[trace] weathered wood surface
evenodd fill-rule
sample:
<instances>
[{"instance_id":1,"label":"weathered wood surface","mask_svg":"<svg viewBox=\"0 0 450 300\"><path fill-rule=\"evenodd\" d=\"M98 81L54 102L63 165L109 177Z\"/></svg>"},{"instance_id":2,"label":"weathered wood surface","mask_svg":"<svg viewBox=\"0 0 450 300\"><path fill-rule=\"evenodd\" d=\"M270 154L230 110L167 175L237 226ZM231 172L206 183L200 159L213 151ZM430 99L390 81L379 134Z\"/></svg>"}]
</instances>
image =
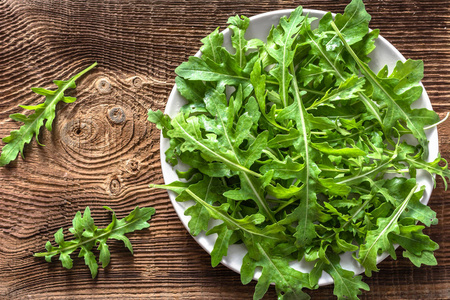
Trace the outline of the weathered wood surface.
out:
<instances>
[{"instance_id":1,"label":"weathered wood surface","mask_svg":"<svg viewBox=\"0 0 450 300\"><path fill-rule=\"evenodd\" d=\"M224 26L228 17L237 14L252 15L278 9L293 8L301 3L304 7L342 12L347 1L306 0L299 2L276 0L195 1L113 0L92 1L42 0L0 0L0 136L4 137L20 125L8 118L9 114L22 111L18 104L34 104L43 100L29 91L32 86L49 87L52 79L65 79L94 61L99 61L99 67L79 81L78 100L75 104L60 105L53 133L43 132L40 140L47 146L39 147L34 141L25 151L26 160L20 159L0 171L0 299L98 299L102 298L195 299L251 299L255 283L243 286L238 275L223 266L211 268L209 257L183 227L170 203L166 192L147 189L148 183L162 183L159 155L159 131L145 120L148 108L163 109L174 82L174 68L199 49L199 40L218 26ZM450 3L444 0L370 0L366 7L373 17L371 28L381 28L381 34L408 58L425 60L425 75L423 81L436 111L443 117L450 108ZM76 259L73 270L62 269L59 262L48 264L42 259L33 258L32 253L43 250L44 243L61 227L69 228L74 213L88 205L92 208L94 218L102 225L109 223L109 217L101 207L107 205L113 208L121 218L136 205L156 207L157 212L149 229L129 235L136 254L130 255L120 242L111 243L111 265L105 270L101 269L97 279L92 280L88 270L81 259ZM429 205L438 213L439 224L425 231L441 246L436 253L439 266L417 268L401 257L396 261L388 259L379 265L381 271L364 280L372 287L361 299L450 299L450 193L444 193L443 182L439 179ZM450 122L439 127L440 150L443 156L450 159ZM310 292L313 299L332 299L332 286ZM273 286L265 299L276 299Z\"/></svg>"}]
</instances>

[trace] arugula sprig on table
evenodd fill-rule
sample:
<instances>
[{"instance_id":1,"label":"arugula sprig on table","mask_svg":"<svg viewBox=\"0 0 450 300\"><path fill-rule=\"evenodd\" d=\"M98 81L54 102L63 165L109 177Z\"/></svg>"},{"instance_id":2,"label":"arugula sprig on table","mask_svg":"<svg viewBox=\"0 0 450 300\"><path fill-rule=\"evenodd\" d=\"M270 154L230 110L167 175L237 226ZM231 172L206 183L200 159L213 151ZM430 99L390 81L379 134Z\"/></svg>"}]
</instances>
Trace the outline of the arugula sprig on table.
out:
<instances>
[{"instance_id":1,"label":"arugula sprig on table","mask_svg":"<svg viewBox=\"0 0 450 300\"><path fill-rule=\"evenodd\" d=\"M394 244L398 244L405 249L403 256L411 260L416 266L437 264L432 252L439 247L423 233L424 227L437 223L436 213L420 202L424 190L416 181L416 171L421 169L433 175L438 174L447 183L450 173L445 160L440 157L428 163L428 143L424 130L439 124L439 118L435 112L424 108L417 109L410 106L422 93L423 62L419 61L398 62L390 74L386 66L375 74L368 66L379 30L368 31L370 18L361 0L353 0L346 8L344 14L326 14L318 23L317 30L310 27L314 19L304 15L300 6L270 30L266 41L244 39L249 23L249 18L236 16L229 19L232 51L222 47L223 36L217 29L203 40L202 57L191 57L175 70L178 91L188 102L173 119L159 111L149 111L149 118L171 142L165 157L174 166L180 161L192 167L189 171L177 173L184 180L165 185L150 185L177 192L177 201L195 201L184 213L191 216L189 227L192 234L217 234L217 239L211 254L212 266L216 266L227 253L229 245L243 243L248 251L241 267L241 280L245 284L251 281L258 267L263 270L255 289L254 300L262 297L273 282L280 299L309 299L303 288L316 289L323 271L331 275L335 282L334 293L339 299L357 299L362 290L370 290L361 277L341 267L339 254L349 252L365 268L367 277L376 270L377 256L386 251L395 259ZM292 269L290 262L303 259L315 265L308 274ZM418 144L408 144L402 137L411 133L417 140ZM208 228L209 219L222 220L221 224Z\"/></svg>"},{"instance_id":2,"label":"arugula sprig on table","mask_svg":"<svg viewBox=\"0 0 450 300\"><path fill-rule=\"evenodd\" d=\"M25 123L17 130L13 130L10 135L2 139L6 144L3 148L0 157L0 166L4 166L16 159L19 153L24 157L23 153L24 145L30 143L34 135L37 143L42 146L38 138L41 127L45 125L46 129L52 132L52 125L53 121L56 116L56 106L59 102L72 103L77 100L75 97L65 96L65 91L70 88L72 89L76 88L76 80L95 67L98 63L94 63L66 81L58 80L53 81L58 88L55 90L50 90L42 88L32 88L33 92L39 95L45 96L45 101L40 104L32 106L18 105L22 108L35 111L27 116L20 113L11 114L10 117L12 120Z\"/></svg>"},{"instance_id":3,"label":"arugula sprig on table","mask_svg":"<svg viewBox=\"0 0 450 300\"><path fill-rule=\"evenodd\" d=\"M44 257L47 262L51 262L52 257L59 255L59 259L65 268L70 269L73 267L73 261L70 255L78 249L80 249L78 257L84 257L85 263L89 268L93 279L97 276L98 270L98 265L96 257L93 250L96 246L99 252L99 256L98 260L104 269L110 263L110 253L107 241L113 239L123 241L125 246L133 253L133 249L130 241L125 234L150 227L148 221L155 213L155 209L151 207L141 208L137 207L126 217L118 220L111 208L104 206L104 208L112 212L112 222L105 228L98 228L94 223L91 213L90 208L86 207L83 215L79 210L73 220L73 227L68 230L73 234L74 238L68 241L64 240L63 228L59 229L54 235L57 246L55 248L49 240L45 246L46 252L34 253L34 257Z\"/></svg>"}]
</instances>

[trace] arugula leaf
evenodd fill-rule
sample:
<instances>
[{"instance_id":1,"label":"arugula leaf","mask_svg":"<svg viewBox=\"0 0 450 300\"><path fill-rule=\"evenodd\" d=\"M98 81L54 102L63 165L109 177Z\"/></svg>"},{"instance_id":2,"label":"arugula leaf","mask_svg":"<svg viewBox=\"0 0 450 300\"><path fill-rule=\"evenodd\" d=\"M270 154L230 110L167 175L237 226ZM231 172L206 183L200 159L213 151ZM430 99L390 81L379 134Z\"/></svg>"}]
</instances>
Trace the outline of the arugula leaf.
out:
<instances>
[{"instance_id":1,"label":"arugula leaf","mask_svg":"<svg viewBox=\"0 0 450 300\"><path fill-rule=\"evenodd\" d=\"M398 225L397 221L406 208L416 189L419 186L416 184L411 190L404 200L394 211L389 217L383 218L379 218L377 222L377 229L367 232L366 241L360 248L358 261L364 266L366 275L370 276L373 270L377 271L376 262L378 250L387 251L395 258L395 254L393 246L388 237L388 234L392 232L395 233L399 231Z\"/></svg>"},{"instance_id":2,"label":"arugula leaf","mask_svg":"<svg viewBox=\"0 0 450 300\"><path fill-rule=\"evenodd\" d=\"M98 264L95 256L92 250L96 247L100 251L99 260L104 268L110 263L110 254L107 242L108 239L114 239L122 241L132 254L133 252L131 243L125 234L150 227L148 221L155 212L155 209L150 207L146 208L141 208L137 207L125 218L118 220L111 208L104 206L104 208L112 212L112 222L105 228L99 228L94 225L94 221L91 215L89 207L86 207L83 215L79 210L73 220L73 227L68 230L76 237L68 241L64 241L63 227L55 233L55 241L58 245L57 247L53 246L49 240L44 247L48 252L35 253L34 257L45 257L46 262L51 262L52 257L59 255L59 259L64 267L68 269L72 269L73 263L70 255L79 248L80 249L78 257L84 257L85 263L89 268L93 279L97 276L98 270Z\"/></svg>"},{"instance_id":3,"label":"arugula leaf","mask_svg":"<svg viewBox=\"0 0 450 300\"><path fill-rule=\"evenodd\" d=\"M347 44L352 45L360 41L365 37L369 30L368 27L371 17L366 11L362 0L353 1L346 6L345 10L343 15L339 14L336 14L334 22L336 26L346 38ZM326 42L326 47L327 51L333 50L340 45L339 38L335 35L329 41L325 40L322 42ZM324 26L325 20L331 21L331 18L327 18L321 20L321 31L327 31L332 29L329 22Z\"/></svg>"},{"instance_id":4,"label":"arugula leaf","mask_svg":"<svg viewBox=\"0 0 450 300\"><path fill-rule=\"evenodd\" d=\"M10 118L16 121L25 123L17 130L13 130L10 135L2 139L6 144L3 148L0 157L0 166L5 166L15 159L19 153L20 153L24 159L23 150L25 144L29 144L34 135L38 144L42 146L39 141L38 136L41 128L44 124L45 120L45 126L50 132L52 129L52 124L56 114L56 105L60 102L71 103L77 100L76 98L64 95L65 91L70 88L76 88L75 81L96 66L97 62L90 66L66 81L58 80L52 81L57 85L58 89L54 91L41 88L32 88L32 91L39 95L45 96L45 102L34 106L18 105L22 108L29 110L34 110L34 113L28 116L19 113L11 114Z\"/></svg>"},{"instance_id":5,"label":"arugula leaf","mask_svg":"<svg viewBox=\"0 0 450 300\"><path fill-rule=\"evenodd\" d=\"M227 255L229 245L234 243L235 241L232 240L233 235L235 232L229 229L225 223L221 223L223 224L218 225L207 231L206 235L216 234L218 235L212 251L211 252L211 265L214 267L218 265L221 261L223 257Z\"/></svg>"},{"instance_id":6,"label":"arugula leaf","mask_svg":"<svg viewBox=\"0 0 450 300\"><path fill-rule=\"evenodd\" d=\"M233 31L233 35L231 37L232 44L236 52L233 58L237 61L240 68L244 68L246 64L246 54L248 41L244 37L246 31L248 27L250 22L248 18L244 16L240 17L238 16L228 18L228 23L230 24L229 28Z\"/></svg>"},{"instance_id":7,"label":"arugula leaf","mask_svg":"<svg viewBox=\"0 0 450 300\"><path fill-rule=\"evenodd\" d=\"M244 285L250 282L257 267L262 267L262 273L255 288L255 293L252 299L261 299L267 291L270 285L270 283L275 282L278 296L278 299L310 299L309 295L302 291L303 286L308 285L308 276L290 267L284 256L279 255L275 255L267 251L261 244L257 243L256 248L259 255L258 260L250 258L249 253L244 257L241 269L241 280Z\"/></svg>"},{"instance_id":8,"label":"arugula leaf","mask_svg":"<svg viewBox=\"0 0 450 300\"><path fill-rule=\"evenodd\" d=\"M335 254L329 254L327 258L328 258L331 264L323 264L324 270L332 276L334 281L334 294L340 299L358 299L357 295L362 294L361 289L366 291L370 290L369 286L366 283L362 282L362 276L354 276L354 272L343 269L339 264L340 260L339 256Z\"/></svg>"},{"instance_id":9,"label":"arugula leaf","mask_svg":"<svg viewBox=\"0 0 450 300\"><path fill-rule=\"evenodd\" d=\"M295 39L291 38L298 33L301 28L301 24L305 18L302 14L302 7L300 6L293 11L288 18L282 17L278 26L273 31L273 42L279 47L275 48L268 48L266 49L270 56L274 58L278 62L278 66L271 69L270 74L274 76L279 82L279 94L284 107L288 106L289 101L288 96L288 92L292 76L289 72L289 67L292 63L294 58L295 49L291 48Z\"/></svg>"},{"instance_id":10,"label":"arugula leaf","mask_svg":"<svg viewBox=\"0 0 450 300\"><path fill-rule=\"evenodd\" d=\"M221 63L222 59L220 53L222 47L223 41L223 34L219 32L219 28L216 28L213 32L203 39L201 40L203 44L200 50L202 53L202 58L204 59L208 58L217 63ZM179 86L177 81L177 87Z\"/></svg>"}]
</instances>

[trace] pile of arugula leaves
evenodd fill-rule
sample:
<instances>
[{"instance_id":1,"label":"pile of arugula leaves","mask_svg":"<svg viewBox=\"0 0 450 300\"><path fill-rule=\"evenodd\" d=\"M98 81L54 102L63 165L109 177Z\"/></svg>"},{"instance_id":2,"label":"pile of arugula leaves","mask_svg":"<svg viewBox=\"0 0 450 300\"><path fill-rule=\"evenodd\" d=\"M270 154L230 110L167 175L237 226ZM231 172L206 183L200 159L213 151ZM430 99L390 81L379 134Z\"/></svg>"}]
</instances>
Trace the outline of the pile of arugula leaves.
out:
<instances>
[{"instance_id":1,"label":"pile of arugula leaves","mask_svg":"<svg viewBox=\"0 0 450 300\"><path fill-rule=\"evenodd\" d=\"M174 166L180 161L192 167L188 172L178 172L181 180L167 185L150 185L177 192L177 201L194 200L196 204L188 208L184 214L191 216L189 226L192 236L204 231L218 236L211 255L213 267L220 263L230 244L243 243L248 251L242 262L241 279L243 284L250 283L256 269L263 269L255 290L254 299L261 299L273 282L280 299L309 299L303 288L316 289L323 270L334 278L334 294L340 299L358 299L358 295L370 288L358 276L340 266L340 253L353 252L353 258L363 266L368 277L377 269L377 255L386 251L395 259L394 243L404 248L403 256L417 266L437 264L433 253L439 246L421 231L427 226L437 223L436 213L420 202L424 189L416 183L416 169L441 176L445 183L450 174L445 160L440 157L428 163L428 142L424 131L440 122L438 114L424 108L414 109L410 106L422 94L423 61L398 62L391 73L385 66L377 75L368 67L369 53L374 50L379 30L368 31L370 16L365 10L362 0L353 0L342 15L327 13L319 22L317 30L311 28L312 18L303 15L301 6L294 10L288 18L281 18L279 24L271 29L266 41L245 39L249 18L236 16L228 19L233 52L223 48L223 36L217 29L202 40L202 57L191 57L176 69L178 91L188 102L173 119L159 111L149 111L149 120L162 130L163 136L170 139L170 146L166 153L167 161ZM289 263L302 259L315 263L312 272L303 273L292 268ZM417 138L417 145L409 144L400 137L409 134ZM210 218L221 220L221 224L207 230Z\"/></svg>"}]
</instances>

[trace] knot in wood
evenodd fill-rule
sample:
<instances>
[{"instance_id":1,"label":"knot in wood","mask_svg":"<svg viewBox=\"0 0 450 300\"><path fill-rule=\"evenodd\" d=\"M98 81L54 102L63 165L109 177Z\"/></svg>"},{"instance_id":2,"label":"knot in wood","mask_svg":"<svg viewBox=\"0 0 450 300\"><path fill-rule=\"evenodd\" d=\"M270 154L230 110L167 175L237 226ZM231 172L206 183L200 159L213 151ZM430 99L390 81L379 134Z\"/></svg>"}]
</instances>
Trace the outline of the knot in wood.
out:
<instances>
[{"instance_id":1,"label":"knot in wood","mask_svg":"<svg viewBox=\"0 0 450 300\"><path fill-rule=\"evenodd\" d=\"M130 173L134 175L135 175L139 172L140 168L140 165L138 160L134 159L131 159L126 162L126 170Z\"/></svg>"},{"instance_id":2,"label":"knot in wood","mask_svg":"<svg viewBox=\"0 0 450 300\"><path fill-rule=\"evenodd\" d=\"M124 122L126 118L126 115L124 110L120 107L113 107L115 108L111 108L108 113L109 119L115 124L120 124Z\"/></svg>"},{"instance_id":3,"label":"knot in wood","mask_svg":"<svg viewBox=\"0 0 450 300\"><path fill-rule=\"evenodd\" d=\"M118 179L112 179L109 186L109 191L110 189L111 194L117 194L119 193L121 189L121 185Z\"/></svg>"},{"instance_id":4,"label":"knot in wood","mask_svg":"<svg viewBox=\"0 0 450 300\"><path fill-rule=\"evenodd\" d=\"M137 76L133 78L132 83L134 87L139 89L140 88L143 86L143 80L139 77Z\"/></svg>"},{"instance_id":5,"label":"knot in wood","mask_svg":"<svg viewBox=\"0 0 450 300\"><path fill-rule=\"evenodd\" d=\"M111 89L111 84L109 80L107 78L103 77L104 78L99 78L96 82L96 87L100 94L106 94L111 93L112 87Z\"/></svg>"},{"instance_id":6,"label":"knot in wood","mask_svg":"<svg viewBox=\"0 0 450 300\"><path fill-rule=\"evenodd\" d=\"M65 125L62 134L61 138L66 142L70 144L75 141L79 142L82 141L86 141L91 139L93 133L92 124L89 120L72 120Z\"/></svg>"}]
</instances>

